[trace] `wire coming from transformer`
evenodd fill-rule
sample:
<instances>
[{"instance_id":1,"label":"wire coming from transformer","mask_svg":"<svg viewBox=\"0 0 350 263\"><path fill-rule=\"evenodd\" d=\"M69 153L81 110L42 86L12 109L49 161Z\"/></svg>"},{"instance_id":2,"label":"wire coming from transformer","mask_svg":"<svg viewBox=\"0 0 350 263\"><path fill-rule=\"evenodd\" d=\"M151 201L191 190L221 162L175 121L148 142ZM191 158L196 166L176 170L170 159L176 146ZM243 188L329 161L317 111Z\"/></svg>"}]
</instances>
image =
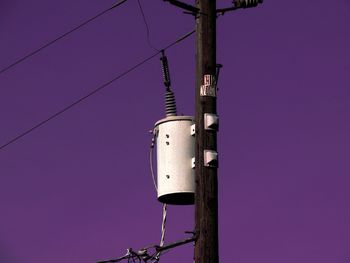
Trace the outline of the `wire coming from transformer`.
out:
<instances>
[{"instance_id":1,"label":"wire coming from transformer","mask_svg":"<svg viewBox=\"0 0 350 263\"><path fill-rule=\"evenodd\" d=\"M160 245L158 246L162 247L164 246L165 240L166 223L167 217L167 204L165 203L163 203L163 213L161 229L161 236ZM162 252L160 251L156 254L154 263L159 262Z\"/></svg>"},{"instance_id":2,"label":"wire coming from transformer","mask_svg":"<svg viewBox=\"0 0 350 263\"><path fill-rule=\"evenodd\" d=\"M152 134L152 140L150 148L149 160L150 168L151 175L156 192L158 192L158 189L156 181L155 176L153 165L153 153L155 144L156 134L156 129L154 129L150 131Z\"/></svg>"}]
</instances>

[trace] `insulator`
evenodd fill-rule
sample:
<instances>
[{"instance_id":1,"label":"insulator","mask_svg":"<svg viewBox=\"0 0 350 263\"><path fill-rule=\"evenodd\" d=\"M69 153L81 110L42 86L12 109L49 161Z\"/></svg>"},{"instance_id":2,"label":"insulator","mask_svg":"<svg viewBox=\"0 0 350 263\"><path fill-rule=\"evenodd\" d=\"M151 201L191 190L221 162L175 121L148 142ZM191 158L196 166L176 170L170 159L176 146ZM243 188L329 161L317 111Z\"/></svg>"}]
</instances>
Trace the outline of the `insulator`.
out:
<instances>
[{"instance_id":1,"label":"insulator","mask_svg":"<svg viewBox=\"0 0 350 263\"><path fill-rule=\"evenodd\" d=\"M165 97L166 115L167 116L176 116L177 114L176 103L174 93L169 89L167 89L166 92Z\"/></svg>"},{"instance_id":2,"label":"insulator","mask_svg":"<svg viewBox=\"0 0 350 263\"><path fill-rule=\"evenodd\" d=\"M236 7L241 8L245 8L256 7L258 4L263 2L263 0L234 0L233 2L235 6Z\"/></svg>"},{"instance_id":3,"label":"insulator","mask_svg":"<svg viewBox=\"0 0 350 263\"><path fill-rule=\"evenodd\" d=\"M163 77L164 84L168 89L171 85L170 74L169 70L168 61L166 56L164 56L164 52L161 58L160 58L162 66L162 69Z\"/></svg>"}]
</instances>

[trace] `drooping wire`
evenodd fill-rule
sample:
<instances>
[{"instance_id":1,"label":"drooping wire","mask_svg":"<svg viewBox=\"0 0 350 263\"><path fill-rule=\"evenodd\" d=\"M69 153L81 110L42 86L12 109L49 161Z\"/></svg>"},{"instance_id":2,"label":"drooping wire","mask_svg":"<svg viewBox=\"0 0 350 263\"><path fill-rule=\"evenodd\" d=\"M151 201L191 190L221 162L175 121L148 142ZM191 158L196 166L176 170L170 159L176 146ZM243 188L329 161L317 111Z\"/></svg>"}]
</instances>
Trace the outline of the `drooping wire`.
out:
<instances>
[{"instance_id":1,"label":"drooping wire","mask_svg":"<svg viewBox=\"0 0 350 263\"><path fill-rule=\"evenodd\" d=\"M152 133L153 133L152 144L151 143L150 156L150 164L151 174L156 192L158 191L157 185L156 183L155 176L153 168L153 151L155 144L155 139L157 135L157 132L155 128ZM165 232L166 228L167 212L167 204L165 203L163 203L163 214L162 219L161 232L160 247L163 247L165 242ZM153 263L159 262L162 252L158 252L154 255L154 259Z\"/></svg>"},{"instance_id":2,"label":"drooping wire","mask_svg":"<svg viewBox=\"0 0 350 263\"><path fill-rule=\"evenodd\" d=\"M162 247L164 245L165 241L165 231L167 215L167 205L165 202L163 205L163 215L162 222L161 235L160 246Z\"/></svg>"},{"instance_id":3,"label":"drooping wire","mask_svg":"<svg viewBox=\"0 0 350 263\"><path fill-rule=\"evenodd\" d=\"M143 21L145 25L146 29L146 33L147 41L148 45L154 50L157 51L161 51L155 47L154 46L151 41L150 38L150 31L146 17L140 0L137 0L141 15L142 15Z\"/></svg>"},{"instance_id":4,"label":"drooping wire","mask_svg":"<svg viewBox=\"0 0 350 263\"><path fill-rule=\"evenodd\" d=\"M163 247L165 242L165 232L166 228L167 212L167 204L165 203L163 203L163 213L161 229L161 234L160 247ZM155 257L155 261L153 262L159 262L162 252L158 252Z\"/></svg>"},{"instance_id":5,"label":"drooping wire","mask_svg":"<svg viewBox=\"0 0 350 263\"><path fill-rule=\"evenodd\" d=\"M151 142L149 158L150 168L151 175L156 192L158 192L157 184L156 182L154 170L153 165L153 153L155 144L156 134L157 132L155 128L152 132L152 142Z\"/></svg>"},{"instance_id":6,"label":"drooping wire","mask_svg":"<svg viewBox=\"0 0 350 263\"><path fill-rule=\"evenodd\" d=\"M108 12L112 10L126 2L128 0L120 0L119 2L108 8L104 10L75 27L61 35L45 44L37 49L32 51L26 55L20 58L7 66L0 70L0 75L17 65L31 57L60 40L74 32L78 30L84 26L102 16Z\"/></svg>"},{"instance_id":7,"label":"drooping wire","mask_svg":"<svg viewBox=\"0 0 350 263\"><path fill-rule=\"evenodd\" d=\"M94 95L111 84L129 73L133 71L158 55L161 52L157 52L152 55L144 59L135 65L126 70L112 79L93 90L87 94L78 99L72 103L66 106L62 109L58 111L42 121L38 123L29 129L23 132L11 139L7 142L0 146L0 150L4 149L4 148L13 143L40 127L52 120L56 118L70 109L79 104L83 101ZM162 49L166 50L177 44L193 34L196 30L193 30L175 41L171 43Z\"/></svg>"}]
</instances>

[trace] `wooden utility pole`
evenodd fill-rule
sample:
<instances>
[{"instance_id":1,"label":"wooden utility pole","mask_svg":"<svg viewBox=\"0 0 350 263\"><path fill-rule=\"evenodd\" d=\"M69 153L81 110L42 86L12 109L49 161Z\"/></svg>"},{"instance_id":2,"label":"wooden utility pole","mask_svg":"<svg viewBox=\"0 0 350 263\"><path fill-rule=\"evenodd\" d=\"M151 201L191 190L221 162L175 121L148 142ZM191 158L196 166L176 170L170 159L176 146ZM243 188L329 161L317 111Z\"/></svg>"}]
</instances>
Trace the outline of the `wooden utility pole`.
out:
<instances>
[{"instance_id":1,"label":"wooden utility pole","mask_svg":"<svg viewBox=\"0 0 350 263\"><path fill-rule=\"evenodd\" d=\"M219 263L218 226L218 182L217 173L218 165L217 142L218 120L216 109L216 97L217 93L216 86L217 82L216 45L216 20L217 16L242 8L248 8L255 7L264 0L234 0L231 7L216 9L216 0L196 0L196 7L178 0L163 0L175 6L185 10L187 14L193 14L196 19L196 88L195 119L196 123L195 172L195 232L196 236L195 247L195 263Z\"/></svg>"},{"instance_id":2,"label":"wooden utility pole","mask_svg":"<svg viewBox=\"0 0 350 263\"><path fill-rule=\"evenodd\" d=\"M175 247L195 241L195 251L194 255L195 263L219 263L218 212L218 161L217 144L218 118L216 110L217 94L217 81L220 65L216 63L216 17L235 10L255 7L264 0L233 0L233 5L226 8L216 9L216 0L195 0L196 5L194 6L180 0L162 0L184 10L186 14L190 14L194 16L196 20L196 71L195 104L195 139L196 137L195 149L195 235L188 239L178 241L167 245L155 246L157 258L149 256L146 249L135 252L129 249L127 255L115 260L101 261L101 263L118 262L124 259L130 259L148 256L149 259L156 259L158 263L160 253ZM166 49L192 35L192 31L165 48ZM165 83L168 89L170 87L165 79ZM163 217L163 225L165 221L165 217ZM191 135L193 131L191 125Z\"/></svg>"},{"instance_id":3,"label":"wooden utility pole","mask_svg":"<svg viewBox=\"0 0 350 263\"><path fill-rule=\"evenodd\" d=\"M195 118L196 122L196 147L195 166L196 180L195 207L195 229L197 237L195 244L195 263L219 263L218 242L218 189L217 170L218 166L217 157L217 132L216 103L216 0L196 0L196 7L200 10L197 14L196 19L196 108Z\"/></svg>"}]
</instances>

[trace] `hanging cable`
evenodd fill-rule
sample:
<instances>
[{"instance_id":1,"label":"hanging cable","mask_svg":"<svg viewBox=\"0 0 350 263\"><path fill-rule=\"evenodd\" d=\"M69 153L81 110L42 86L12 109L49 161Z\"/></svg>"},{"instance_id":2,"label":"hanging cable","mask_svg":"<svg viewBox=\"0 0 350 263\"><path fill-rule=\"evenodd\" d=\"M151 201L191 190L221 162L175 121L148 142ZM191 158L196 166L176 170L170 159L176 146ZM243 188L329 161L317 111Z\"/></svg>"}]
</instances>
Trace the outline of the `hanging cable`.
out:
<instances>
[{"instance_id":1,"label":"hanging cable","mask_svg":"<svg viewBox=\"0 0 350 263\"><path fill-rule=\"evenodd\" d=\"M165 202L163 205L163 214L161 230L161 234L160 247L162 247L164 245L165 241L165 231L167 215L167 205Z\"/></svg>"},{"instance_id":2,"label":"hanging cable","mask_svg":"<svg viewBox=\"0 0 350 263\"><path fill-rule=\"evenodd\" d=\"M157 51L161 51L152 45L154 44L151 43L150 36L150 32L147 20L140 0L137 0L141 15L142 15L143 21L145 25L146 29L146 33L147 41L148 45L154 50Z\"/></svg>"},{"instance_id":3,"label":"hanging cable","mask_svg":"<svg viewBox=\"0 0 350 263\"><path fill-rule=\"evenodd\" d=\"M138 63L112 79L93 90L89 93L63 108L42 121L11 139L7 142L0 146L0 150L4 149L4 148L13 143L40 127L52 120L56 118L70 109L84 101L95 94L108 86L119 79L133 71L147 62L157 56L161 52L157 52L152 55L144 59ZM166 50L177 44L193 34L196 31L194 30L185 35L166 46L162 50Z\"/></svg>"},{"instance_id":4,"label":"hanging cable","mask_svg":"<svg viewBox=\"0 0 350 263\"><path fill-rule=\"evenodd\" d=\"M108 8L104 10L92 17L75 27L63 34L54 39L35 50L32 51L26 55L0 70L0 75L10 69L24 61L29 58L58 41L81 28L91 22L102 16L108 12L112 10L126 2L128 0L120 0L119 2Z\"/></svg>"},{"instance_id":5,"label":"hanging cable","mask_svg":"<svg viewBox=\"0 0 350 263\"><path fill-rule=\"evenodd\" d=\"M153 165L153 153L155 144L156 134L156 129L155 129L151 131L152 135L152 142L151 142L149 158L150 168L151 175L156 192L158 192L157 184L156 182L154 170Z\"/></svg>"},{"instance_id":6,"label":"hanging cable","mask_svg":"<svg viewBox=\"0 0 350 263\"><path fill-rule=\"evenodd\" d=\"M163 247L165 242L165 232L167 216L167 204L163 203L163 215L161 229L161 238L159 247ZM153 263L159 262L162 252L160 251L156 253L155 260L154 259Z\"/></svg>"}]
</instances>

